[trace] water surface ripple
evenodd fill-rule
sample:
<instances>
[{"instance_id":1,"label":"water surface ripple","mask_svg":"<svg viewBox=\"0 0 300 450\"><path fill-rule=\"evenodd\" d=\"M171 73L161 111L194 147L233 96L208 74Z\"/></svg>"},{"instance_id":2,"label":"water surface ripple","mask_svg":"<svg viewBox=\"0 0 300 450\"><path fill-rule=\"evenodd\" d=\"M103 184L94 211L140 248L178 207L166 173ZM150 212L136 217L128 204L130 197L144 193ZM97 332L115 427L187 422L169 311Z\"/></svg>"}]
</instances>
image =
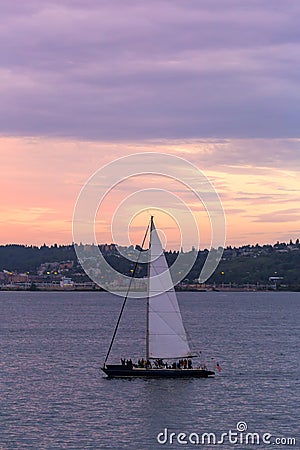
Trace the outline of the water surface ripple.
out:
<instances>
[{"instance_id":1,"label":"water surface ripple","mask_svg":"<svg viewBox=\"0 0 300 450\"><path fill-rule=\"evenodd\" d=\"M298 442L294 448L300 448L299 417L300 394L299 351L300 322L299 317L300 293L183 293L178 296L185 324L197 350L201 350L207 363L219 361L224 371L214 379L148 380L107 380L98 369L105 355L122 300L107 293L1 292L0 297L1 329L1 422L0 449L52 449L119 449L198 448L194 445L158 444L155 436L166 428L171 432L199 433L214 432L219 436L230 429L235 430L237 422L246 421L249 431L296 438ZM145 304L143 299L129 300L113 357L141 356L144 348ZM270 448L270 445L227 445L208 445L199 447L235 449ZM272 448L291 448L272 445Z\"/></svg>"}]
</instances>

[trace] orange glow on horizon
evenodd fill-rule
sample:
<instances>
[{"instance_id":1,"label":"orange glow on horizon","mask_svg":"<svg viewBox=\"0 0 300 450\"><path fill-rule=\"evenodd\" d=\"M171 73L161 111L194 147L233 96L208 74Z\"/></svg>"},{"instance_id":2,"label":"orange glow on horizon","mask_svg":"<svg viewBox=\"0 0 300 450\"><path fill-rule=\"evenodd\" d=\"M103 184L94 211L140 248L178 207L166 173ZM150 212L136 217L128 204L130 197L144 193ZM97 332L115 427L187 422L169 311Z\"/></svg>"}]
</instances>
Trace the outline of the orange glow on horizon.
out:
<instances>
[{"instance_id":1,"label":"orange glow on horizon","mask_svg":"<svg viewBox=\"0 0 300 450\"><path fill-rule=\"evenodd\" d=\"M72 215L77 196L82 186L95 170L114 159L137 151L136 145L132 143L110 143L84 142L35 138L1 138L1 190L2 194L0 212L1 244L15 243L33 245L68 244L72 242ZM300 233L299 200L299 175L297 167L279 167L279 164L271 166L245 164L218 162L218 147L210 142L196 143L192 141L179 144L175 142L155 143L150 141L139 144L138 151L156 151L179 155L197 165L213 183L222 200L227 222L227 245L261 244L298 238ZM210 245L209 222L204 209L187 194L185 200L196 216L201 234L201 249ZM110 243L111 236L108 218L113 214L112 203L104 205L104 212L97 227L97 240L102 243ZM129 236L132 243L140 244L148 213L143 212L132 219ZM166 231L168 247L179 242L179 234L173 221L159 214L158 221ZM115 192L114 203L126 196L126 192L121 189ZM249 147L258 145L256 141L244 143ZM123 231L123 242L127 239L127 226ZM226 142L226 151L230 151L231 142Z\"/></svg>"}]
</instances>

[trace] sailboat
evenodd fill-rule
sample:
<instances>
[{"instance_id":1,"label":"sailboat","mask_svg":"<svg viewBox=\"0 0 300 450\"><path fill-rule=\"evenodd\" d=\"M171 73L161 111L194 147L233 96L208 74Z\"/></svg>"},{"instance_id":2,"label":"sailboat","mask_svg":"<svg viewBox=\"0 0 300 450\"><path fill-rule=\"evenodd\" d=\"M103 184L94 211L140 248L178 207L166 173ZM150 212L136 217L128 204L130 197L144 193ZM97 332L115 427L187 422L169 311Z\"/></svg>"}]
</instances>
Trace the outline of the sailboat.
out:
<instances>
[{"instance_id":1,"label":"sailboat","mask_svg":"<svg viewBox=\"0 0 300 450\"><path fill-rule=\"evenodd\" d=\"M129 293L125 297L107 354L101 370L109 377L136 377L157 378L192 377L205 378L214 376L215 372L203 366L193 367L194 358L199 356L192 354L183 323L175 291L173 286L169 269L158 233L155 227L153 215L149 223L142 246L143 247L148 230L150 229L150 241L149 250L148 273L147 315L146 344L146 356L135 365L131 360L121 360L122 364L106 364L113 344Z\"/></svg>"}]
</instances>

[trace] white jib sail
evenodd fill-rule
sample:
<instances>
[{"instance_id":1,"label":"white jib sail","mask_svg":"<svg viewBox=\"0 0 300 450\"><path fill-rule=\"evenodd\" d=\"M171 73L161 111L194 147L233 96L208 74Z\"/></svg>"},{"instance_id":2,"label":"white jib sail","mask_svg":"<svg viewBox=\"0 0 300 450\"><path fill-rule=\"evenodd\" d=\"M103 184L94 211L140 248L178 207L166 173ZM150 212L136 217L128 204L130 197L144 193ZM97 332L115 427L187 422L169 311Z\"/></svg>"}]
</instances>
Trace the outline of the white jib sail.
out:
<instances>
[{"instance_id":1,"label":"white jib sail","mask_svg":"<svg viewBox=\"0 0 300 450\"><path fill-rule=\"evenodd\" d=\"M174 288L165 292L164 286L170 286L170 282L171 278L167 263L157 231L152 221L151 233L151 237L149 273L149 313L148 332L149 354L149 358L172 358L189 357L191 353L183 323L176 295Z\"/></svg>"}]
</instances>

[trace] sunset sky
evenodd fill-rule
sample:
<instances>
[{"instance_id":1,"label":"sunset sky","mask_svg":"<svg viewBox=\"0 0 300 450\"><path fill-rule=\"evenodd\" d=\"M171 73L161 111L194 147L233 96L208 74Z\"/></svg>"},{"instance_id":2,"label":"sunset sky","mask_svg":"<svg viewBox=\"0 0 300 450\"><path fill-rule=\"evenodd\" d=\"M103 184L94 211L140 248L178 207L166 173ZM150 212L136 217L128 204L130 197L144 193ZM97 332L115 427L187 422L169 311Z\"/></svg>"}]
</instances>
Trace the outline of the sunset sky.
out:
<instances>
[{"instance_id":1,"label":"sunset sky","mask_svg":"<svg viewBox=\"0 0 300 450\"><path fill-rule=\"evenodd\" d=\"M198 167L212 183L221 198L227 221L227 245L260 244L300 238L300 131L300 51L300 0L187 0L163 0L147 2L136 0L25 0L1 0L0 51L0 149L1 165L0 244L12 243L33 244L72 243L72 211L80 190L86 181L97 169L117 158L137 152L160 152L183 157ZM109 201L99 220L97 237L100 242L110 242ZM202 248L210 243L202 206L194 203L185 192L183 197L203 225ZM122 198L129 187L124 184L114 194L115 199ZM141 235L133 230L132 240L139 242ZM176 243L169 234L169 247ZM139 180L135 186L143 187L144 181Z\"/></svg>"}]
</instances>

